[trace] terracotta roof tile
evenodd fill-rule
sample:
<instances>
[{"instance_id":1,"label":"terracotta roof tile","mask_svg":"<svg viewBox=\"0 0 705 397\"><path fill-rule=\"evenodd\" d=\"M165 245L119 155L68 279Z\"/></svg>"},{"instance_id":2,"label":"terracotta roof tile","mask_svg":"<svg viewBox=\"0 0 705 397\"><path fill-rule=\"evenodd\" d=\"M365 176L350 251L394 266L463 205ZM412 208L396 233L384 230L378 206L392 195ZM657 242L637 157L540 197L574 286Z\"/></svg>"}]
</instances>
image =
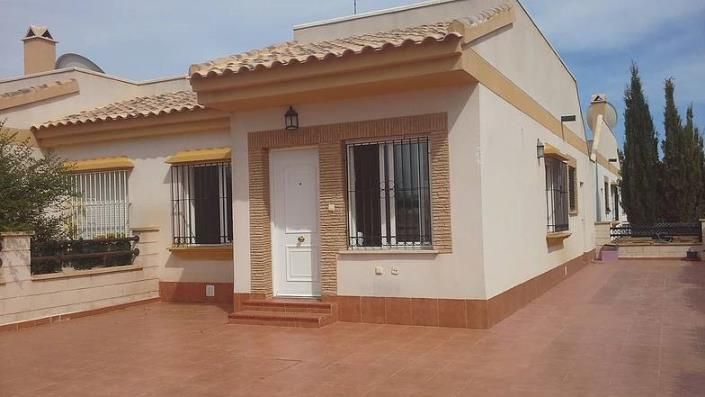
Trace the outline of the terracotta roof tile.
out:
<instances>
[{"instance_id":1,"label":"terracotta roof tile","mask_svg":"<svg viewBox=\"0 0 705 397\"><path fill-rule=\"evenodd\" d=\"M319 42L305 43L290 41L259 49L212 60L204 63L192 65L189 70L190 78L199 78L235 74L250 71L269 69L276 66L282 66L358 54L365 52L380 51L390 48L414 45L430 42L441 42L449 39L462 37L462 33L453 29L453 20L430 24L381 32L365 34ZM471 26L478 25L490 19L496 15L509 10L512 5L506 4L486 10L473 17L459 19L464 23Z\"/></svg>"},{"instance_id":2,"label":"terracotta roof tile","mask_svg":"<svg viewBox=\"0 0 705 397\"><path fill-rule=\"evenodd\" d=\"M85 111L75 114L68 115L60 119L46 122L32 127L33 131L45 128L63 126L76 125L102 121L129 119L163 115L165 114L185 112L203 109L204 107L197 103L196 93L189 91L180 91L151 96L139 97L132 99Z\"/></svg>"}]
</instances>

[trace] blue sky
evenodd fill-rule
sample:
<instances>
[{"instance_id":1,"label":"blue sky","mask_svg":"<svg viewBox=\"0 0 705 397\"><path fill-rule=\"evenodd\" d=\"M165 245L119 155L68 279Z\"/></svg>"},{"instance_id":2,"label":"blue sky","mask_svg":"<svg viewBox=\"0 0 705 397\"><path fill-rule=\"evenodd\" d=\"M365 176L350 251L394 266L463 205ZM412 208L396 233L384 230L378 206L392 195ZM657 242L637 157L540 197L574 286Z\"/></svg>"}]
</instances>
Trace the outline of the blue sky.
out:
<instances>
[{"instance_id":1,"label":"blue sky","mask_svg":"<svg viewBox=\"0 0 705 397\"><path fill-rule=\"evenodd\" d=\"M20 39L29 24L47 25L59 43L58 53L76 52L91 58L108 73L135 79L145 79L184 74L190 64L291 39L291 25L351 14L353 0L218 0L196 1L168 0L112 0L90 1L66 0L0 0L0 11L4 17L0 27L0 54L6 55L0 63L0 78L20 75L22 71L22 49ZM663 82L666 77L675 77L677 102L684 114L687 104L694 103L697 126L705 127L705 1L701 0L560 0L525 0L524 4L577 77L584 108L592 93L605 92L621 114L616 133L622 141L623 92L629 77L628 68L632 60L639 63L657 130L662 131ZM413 0L358 0L358 11L362 12L417 2Z\"/></svg>"}]
</instances>

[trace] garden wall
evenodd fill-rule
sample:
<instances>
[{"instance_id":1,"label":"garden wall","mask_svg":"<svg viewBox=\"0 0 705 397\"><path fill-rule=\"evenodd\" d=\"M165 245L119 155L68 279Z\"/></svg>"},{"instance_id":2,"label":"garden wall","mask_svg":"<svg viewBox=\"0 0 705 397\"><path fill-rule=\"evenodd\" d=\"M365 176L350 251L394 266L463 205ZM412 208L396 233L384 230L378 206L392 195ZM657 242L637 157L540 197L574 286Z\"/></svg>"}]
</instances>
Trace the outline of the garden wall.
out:
<instances>
[{"instance_id":1,"label":"garden wall","mask_svg":"<svg viewBox=\"0 0 705 397\"><path fill-rule=\"evenodd\" d=\"M30 275L30 233L0 233L0 324L0 328L12 328L23 324L49 322L73 317L111 307L125 305L158 298L159 294L158 254L157 247L158 229L154 228L133 229L133 234L140 237L136 245L140 252L132 265L107 268L97 268L89 270L79 270L67 269L63 272L43 275Z\"/></svg>"},{"instance_id":2,"label":"garden wall","mask_svg":"<svg viewBox=\"0 0 705 397\"><path fill-rule=\"evenodd\" d=\"M618 255L620 259L683 259L687 257L688 251L695 251L700 254L702 251L702 245L699 243L646 243L642 244L618 244Z\"/></svg>"},{"instance_id":3,"label":"garden wall","mask_svg":"<svg viewBox=\"0 0 705 397\"><path fill-rule=\"evenodd\" d=\"M612 239L610 235L610 229L612 226L612 222L597 222L594 224L595 228L595 244L598 249L603 246L612 242Z\"/></svg>"}]
</instances>

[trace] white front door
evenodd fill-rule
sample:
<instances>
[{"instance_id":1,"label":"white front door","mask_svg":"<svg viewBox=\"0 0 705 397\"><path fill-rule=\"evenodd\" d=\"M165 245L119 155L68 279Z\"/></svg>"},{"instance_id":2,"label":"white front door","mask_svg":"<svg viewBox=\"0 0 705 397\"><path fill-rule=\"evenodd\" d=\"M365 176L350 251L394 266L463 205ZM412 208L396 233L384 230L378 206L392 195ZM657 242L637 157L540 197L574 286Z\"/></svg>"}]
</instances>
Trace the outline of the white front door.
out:
<instances>
[{"instance_id":1,"label":"white front door","mask_svg":"<svg viewBox=\"0 0 705 397\"><path fill-rule=\"evenodd\" d=\"M273 150L270 153L270 187L273 279L274 294L278 296L320 296L319 245L319 157L317 148Z\"/></svg>"}]
</instances>

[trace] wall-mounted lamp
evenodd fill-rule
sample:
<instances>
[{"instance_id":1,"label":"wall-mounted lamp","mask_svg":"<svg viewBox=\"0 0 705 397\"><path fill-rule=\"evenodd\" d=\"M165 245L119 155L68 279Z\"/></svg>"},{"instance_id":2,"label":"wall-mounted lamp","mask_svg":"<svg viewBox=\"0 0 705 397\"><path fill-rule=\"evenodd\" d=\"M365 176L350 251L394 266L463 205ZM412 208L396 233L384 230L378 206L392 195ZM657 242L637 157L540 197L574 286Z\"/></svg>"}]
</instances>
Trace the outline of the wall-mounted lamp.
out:
<instances>
[{"instance_id":1,"label":"wall-mounted lamp","mask_svg":"<svg viewBox=\"0 0 705 397\"><path fill-rule=\"evenodd\" d=\"M537 144L536 148L537 152L537 159L541 159L544 158L545 152L545 146L541 141L537 139Z\"/></svg>"},{"instance_id":2,"label":"wall-mounted lamp","mask_svg":"<svg viewBox=\"0 0 705 397\"><path fill-rule=\"evenodd\" d=\"M294 109L291 105L285 114L285 126L286 130L295 130L299 128L299 123L298 114Z\"/></svg>"}]
</instances>

